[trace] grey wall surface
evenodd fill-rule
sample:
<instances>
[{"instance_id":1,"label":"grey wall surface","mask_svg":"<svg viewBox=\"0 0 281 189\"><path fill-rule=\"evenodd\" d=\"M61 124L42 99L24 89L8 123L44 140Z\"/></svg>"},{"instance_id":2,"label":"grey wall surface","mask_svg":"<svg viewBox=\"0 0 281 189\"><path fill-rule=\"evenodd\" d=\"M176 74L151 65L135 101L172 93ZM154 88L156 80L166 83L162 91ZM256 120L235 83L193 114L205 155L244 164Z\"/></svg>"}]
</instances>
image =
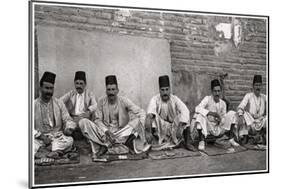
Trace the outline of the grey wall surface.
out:
<instances>
[{"instance_id":1,"label":"grey wall surface","mask_svg":"<svg viewBox=\"0 0 281 189\"><path fill-rule=\"evenodd\" d=\"M86 71L88 83L88 88L94 92L97 98L105 94L105 76L111 74L117 75L120 92L119 94L127 96L138 105L145 109L151 97L158 92L158 76L164 74L171 76L171 62L170 47L168 41L164 39L155 39L143 37L125 36L95 31L90 32L73 29L51 26L37 26L38 44L39 79L45 71L51 71L57 74L55 88L55 92L54 96L59 97L74 87L73 85L74 73L79 70Z\"/></svg>"}]
</instances>

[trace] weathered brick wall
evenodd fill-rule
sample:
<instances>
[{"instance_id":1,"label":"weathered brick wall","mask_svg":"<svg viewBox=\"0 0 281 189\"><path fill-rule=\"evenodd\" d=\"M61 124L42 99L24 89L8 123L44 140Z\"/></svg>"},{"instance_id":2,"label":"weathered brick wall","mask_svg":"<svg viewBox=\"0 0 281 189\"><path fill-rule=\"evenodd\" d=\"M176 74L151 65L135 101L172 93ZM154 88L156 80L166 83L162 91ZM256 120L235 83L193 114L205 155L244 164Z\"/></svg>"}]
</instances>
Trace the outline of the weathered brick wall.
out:
<instances>
[{"instance_id":1,"label":"weathered brick wall","mask_svg":"<svg viewBox=\"0 0 281 189\"><path fill-rule=\"evenodd\" d=\"M43 25L50 25L54 26L72 28L89 31L97 30L116 33L123 35L143 36L153 38L166 38L170 43L171 59L174 87L174 91L180 91L177 82L182 81L184 82L185 78L192 77L186 74L194 73L198 75L209 75L211 79L225 76L224 81L225 95L234 109L246 93L251 90L253 74L262 74L264 79L266 75L266 30L267 24L265 19L261 19L207 15L200 15L163 12L153 12L133 10L113 9L85 8L35 5L35 22L36 26ZM184 98L184 94L179 94L179 96ZM221 23L222 29L219 27Z\"/></svg>"}]
</instances>

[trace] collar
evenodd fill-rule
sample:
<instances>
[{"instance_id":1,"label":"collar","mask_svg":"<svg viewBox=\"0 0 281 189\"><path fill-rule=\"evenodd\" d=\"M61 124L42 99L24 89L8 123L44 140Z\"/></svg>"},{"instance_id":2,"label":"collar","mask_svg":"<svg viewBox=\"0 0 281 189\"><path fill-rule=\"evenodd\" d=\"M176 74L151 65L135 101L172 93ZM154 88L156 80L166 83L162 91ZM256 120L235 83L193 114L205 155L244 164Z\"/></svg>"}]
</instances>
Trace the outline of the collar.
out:
<instances>
[{"instance_id":1,"label":"collar","mask_svg":"<svg viewBox=\"0 0 281 189\"><path fill-rule=\"evenodd\" d=\"M220 103L221 99L220 97L218 102L217 102L214 100L214 96L212 94L211 97L212 99L215 103Z\"/></svg>"},{"instance_id":2,"label":"collar","mask_svg":"<svg viewBox=\"0 0 281 189\"><path fill-rule=\"evenodd\" d=\"M44 102L41 97L40 95L39 101L41 105L47 106L52 103L53 99L53 97L51 98L49 102Z\"/></svg>"}]
</instances>

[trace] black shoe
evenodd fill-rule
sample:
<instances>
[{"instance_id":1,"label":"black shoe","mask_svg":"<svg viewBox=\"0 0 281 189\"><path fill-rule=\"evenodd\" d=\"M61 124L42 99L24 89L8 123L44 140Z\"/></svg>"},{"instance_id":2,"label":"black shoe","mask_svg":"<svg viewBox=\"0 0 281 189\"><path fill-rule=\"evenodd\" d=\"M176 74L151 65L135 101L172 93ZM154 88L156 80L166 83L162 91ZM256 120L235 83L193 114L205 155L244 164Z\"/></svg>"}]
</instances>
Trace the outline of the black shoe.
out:
<instances>
[{"instance_id":1,"label":"black shoe","mask_svg":"<svg viewBox=\"0 0 281 189\"><path fill-rule=\"evenodd\" d=\"M107 147L103 146L101 146L99 151L97 152L96 156L99 157L105 154L107 151L108 150Z\"/></svg>"},{"instance_id":2,"label":"black shoe","mask_svg":"<svg viewBox=\"0 0 281 189\"><path fill-rule=\"evenodd\" d=\"M192 144L188 143L186 145L185 143L185 148L190 151L194 152L198 151L197 150Z\"/></svg>"},{"instance_id":3,"label":"black shoe","mask_svg":"<svg viewBox=\"0 0 281 189\"><path fill-rule=\"evenodd\" d=\"M125 144L129 149L130 152L133 152L134 151L133 140L137 138L136 137L135 135L131 134L128 138L126 142L125 143Z\"/></svg>"},{"instance_id":4,"label":"black shoe","mask_svg":"<svg viewBox=\"0 0 281 189\"><path fill-rule=\"evenodd\" d=\"M243 145L247 144L249 139L248 135L244 135L240 141L241 145Z\"/></svg>"},{"instance_id":5,"label":"black shoe","mask_svg":"<svg viewBox=\"0 0 281 189\"><path fill-rule=\"evenodd\" d=\"M195 147L191 144L192 141L191 134L189 126L188 128L186 128L183 132L184 141L185 147L187 150L195 152L196 151L197 151Z\"/></svg>"}]
</instances>

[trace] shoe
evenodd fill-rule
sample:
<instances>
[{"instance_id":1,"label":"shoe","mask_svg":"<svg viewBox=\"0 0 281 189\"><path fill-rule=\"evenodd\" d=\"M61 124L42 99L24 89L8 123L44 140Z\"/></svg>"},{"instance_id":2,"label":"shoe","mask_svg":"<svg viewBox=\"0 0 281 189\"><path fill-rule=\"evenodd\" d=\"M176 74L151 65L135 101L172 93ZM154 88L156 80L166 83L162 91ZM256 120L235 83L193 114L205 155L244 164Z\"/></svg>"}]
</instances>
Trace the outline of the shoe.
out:
<instances>
[{"instance_id":1,"label":"shoe","mask_svg":"<svg viewBox=\"0 0 281 189\"><path fill-rule=\"evenodd\" d=\"M183 131L184 143L186 145L184 145L187 150L195 152L198 150L191 144L192 140L190 129L191 128L187 128Z\"/></svg>"},{"instance_id":2,"label":"shoe","mask_svg":"<svg viewBox=\"0 0 281 189\"><path fill-rule=\"evenodd\" d=\"M198 146L198 150L203 151L205 150L205 141L200 141Z\"/></svg>"},{"instance_id":3,"label":"shoe","mask_svg":"<svg viewBox=\"0 0 281 189\"><path fill-rule=\"evenodd\" d=\"M125 146L127 146L129 150L130 153L133 154L134 154L134 147L133 142L135 138L136 140L136 136L132 134L128 137L128 138L126 142L125 141Z\"/></svg>"},{"instance_id":4,"label":"shoe","mask_svg":"<svg viewBox=\"0 0 281 189\"><path fill-rule=\"evenodd\" d=\"M258 135L254 136L253 135L254 143L255 145L260 144L264 143L263 142L263 140L262 136Z\"/></svg>"},{"instance_id":5,"label":"shoe","mask_svg":"<svg viewBox=\"0 0 281 189\"><path fill-rule=\"evenodd\" d=\"M54 151L52 152L51 152L48 154L47 155L48 158L57 159L61 158L60 157L60 154L58 152Z\"/></svg>"},{"instance_id":6,"label":"shoe","mask_svg":"<svg viewBox=\"0 0 281 189\"><path fill-rule=\"evenodd\" d=\"M248 136L249 135L244 135L240 141L242 142L240 142L242 146L243 145L247 144L249 139Z\"/></svg>"},{"instance_id":7,"label":"shoe","mask_svg":"<svg viewBox=\"0 0 281 189\"><path fill-rule=\"evenodd\" d=\"M236 142L235 142L234 138L231 138L229 141L229 142L233 147L237 147L241 145L239 144Z\"/></svg>"},{"instance_id":8,"label":"shoe","mask_svg":"<svg viewBox=\"0 0 281 189\"><path fill-rule=\"evenodd\" d=\"M101 146L99 151L97 152L96 156L99 157L103 155L108 151L107 147L103 146Z\"/></svg>"},{"instance_id":9,"label":"shoe","mask_svg":"<svg viewBox=\"0 0 281 189\"><path fill-rule=\"evenodd\" d=\"M193 145L188 143L188 144L185 145L185 148L190 151L194 152L198 151L197 150Z\"/></svg>"}]
</instances>

